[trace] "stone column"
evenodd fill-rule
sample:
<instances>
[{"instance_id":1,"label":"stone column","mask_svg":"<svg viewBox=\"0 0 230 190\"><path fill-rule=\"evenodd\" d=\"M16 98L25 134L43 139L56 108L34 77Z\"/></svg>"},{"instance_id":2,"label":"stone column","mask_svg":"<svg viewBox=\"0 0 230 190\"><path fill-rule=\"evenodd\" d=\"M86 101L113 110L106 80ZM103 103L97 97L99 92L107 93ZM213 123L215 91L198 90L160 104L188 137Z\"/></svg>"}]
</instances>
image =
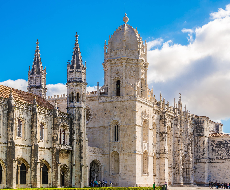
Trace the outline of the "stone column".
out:
<instances>
[{"instance_id":1,"label":"stone column","mask_svg":"<svg viewBox=\"0 0 230 190\"><path fill-rule=\"evenodd\" d=\"M18 175L17 170L17 161L15 160L13 160L13 175L12 184L12 188L15 189L16 187L16 176Z\"/></svg>"},{"instance_id":2,"label":"stone column","mask_svg":"<svg viewBox=\"0 0 230 190\"><path fill-rule=\"evenodd\" d=\"M21 165L18 165L18 169L17 173L18 177L18 187L16 188L20 188L20 169Z\"/></svg>"},{"instance_id":3,"label":"stone column","mask_svg":"<svg viewBox=\"0 0 230 190\"><path fill-rule=\"evenodd\" d=\"M6 182L7 182L6 186L12 188L16 188L16 182L14 182L14 178L15 180L17 179L13 177L16 172L14 163L16 162L15 159L15 146L14 137L13 137L15 129L14 116L14 100L12 95L11 93L7 103L8 104L7 117L7 145L6 158L7 156L6 163Z\"/></svg>"},{"instance_id":4,"label":"stone column","mask_svg":"<svg viewBox=\"0 0 230 190\"><path fill-rule=\"evenodd\" d=\"M60 180L60 166L61 164L59 162L58 166L58 170L57 183L57 187L60 188L61 187Z\"/></svg>"},{"instance_id":5,"label":"stone column","mask_svg":"<svg viewBox=\"0 0 230 190\"><path fill-rule=\"evenodd\" d=\"M42 184L42 176L41 173L42 175L41 170L42 170L41 163L39 162L37 162L37 188L40 188Z\"/></svg>"}]
</instances>

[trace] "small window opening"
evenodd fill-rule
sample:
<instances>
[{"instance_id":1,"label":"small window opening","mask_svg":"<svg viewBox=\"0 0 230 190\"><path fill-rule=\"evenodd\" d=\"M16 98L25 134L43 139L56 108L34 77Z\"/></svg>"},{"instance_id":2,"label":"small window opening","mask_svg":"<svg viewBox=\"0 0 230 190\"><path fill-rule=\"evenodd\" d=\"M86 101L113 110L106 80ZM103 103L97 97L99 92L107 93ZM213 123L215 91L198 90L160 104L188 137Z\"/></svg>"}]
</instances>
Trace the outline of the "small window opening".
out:
<instances>
[{"instance_id":1,"label":"small window opening","mask_svg":"<svg viewBox=\"0 0 230 190\"><path fill-rule=\"evenodd\" d=\"M19 118L18 120L18 124L17 131L17 136L20 137L22 136L22 122Z\"/></svg>"},{"instance_id":2,"label":"small window opening","mask_svg":"<svg viewBox=\"0 0 230 190\"><path fill-rule=\"evenodd\" d=\"M117 141L119 140L119 126L117 125L115 125L115 130L114 131L115 135L114 133L115 141Z\"/></svg>"},{"instance_id":3,"label":"small window opening","mask_svg":"<svg viewBox=\"0 0 230 190\"><path fill-rule=\"evenodd\" d=\"M79 102L79 97L80 99L79 93L77 93L77 102Z\"/></svg>"},{"instance_id":4,"label":"small window opening","mask_svg":"<svg viewBox=\"0 0 230 190\"><path fill-rule=\"evenodd\" d=\"M120 81L119 79L116 83L116 96L120 96Z\"/></svg>"}]
</instances>

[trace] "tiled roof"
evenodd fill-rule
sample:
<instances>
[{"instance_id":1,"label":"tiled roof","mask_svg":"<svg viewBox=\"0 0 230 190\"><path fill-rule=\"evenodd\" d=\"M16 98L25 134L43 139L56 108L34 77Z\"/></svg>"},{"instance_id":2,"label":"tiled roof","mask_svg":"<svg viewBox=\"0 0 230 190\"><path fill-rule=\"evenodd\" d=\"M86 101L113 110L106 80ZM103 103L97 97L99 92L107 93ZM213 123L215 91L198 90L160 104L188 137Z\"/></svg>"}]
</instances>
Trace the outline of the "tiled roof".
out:
<instances>
[{"instance_id":1,"label":"tiled roof","mask_svg":"<svg viewBox=\"0 0 230 190\"><path fill-rule=\"evenodd\" d=\"M12 94L15 101L19 101L24 103L33 104L34 98L36 95L36 100L38 105L45 108L52 109L55 107L43 98L37 95L31 94L33 93L26 92L16 89L6 86L0 85L0 99L1 97L5 98L9 98L10 92L12 88Z\"/></svg>"}]
</instances>

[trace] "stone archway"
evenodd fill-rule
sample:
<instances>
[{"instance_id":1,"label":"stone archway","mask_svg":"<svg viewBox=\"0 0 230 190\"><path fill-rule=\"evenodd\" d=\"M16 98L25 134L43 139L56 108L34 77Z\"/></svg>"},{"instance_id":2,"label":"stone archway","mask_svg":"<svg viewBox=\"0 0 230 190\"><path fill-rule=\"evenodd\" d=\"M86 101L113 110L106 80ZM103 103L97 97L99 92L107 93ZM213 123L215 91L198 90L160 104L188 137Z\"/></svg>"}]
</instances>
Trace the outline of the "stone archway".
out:
<instances>
[{"instance_id":1,"label":"stone archway","mask_svg":"<svg viewBox=\"0 0 230 190\"><path fill-rule=\"evenodd\" d=\"M70 186L69 175L69 167L65 164L64 164L60 166L60 186L62 187L66 187Z\"/></svg>"},{"instance_id":2,"label":"stone archway","mask_svg":"<svg viewBox=\"0 0 230 190\"><path fill-rule=\"evenodd\" d=\"M101 165L99 161L97 160L93 160L90 164L90 168L89 181L92 182L90 181L95 181L102 180L101 177Z\"/></svg>"},{"instance_id":3,"label":"stone archway","mask_svg":"<svg viewBox=\"0 0 230 190\"><path fill-rule=\"evenodd\" d=\"M4 161L0 159L0 189L2 189L6 187L6 167Z\"/></svg>"}]
</instances>

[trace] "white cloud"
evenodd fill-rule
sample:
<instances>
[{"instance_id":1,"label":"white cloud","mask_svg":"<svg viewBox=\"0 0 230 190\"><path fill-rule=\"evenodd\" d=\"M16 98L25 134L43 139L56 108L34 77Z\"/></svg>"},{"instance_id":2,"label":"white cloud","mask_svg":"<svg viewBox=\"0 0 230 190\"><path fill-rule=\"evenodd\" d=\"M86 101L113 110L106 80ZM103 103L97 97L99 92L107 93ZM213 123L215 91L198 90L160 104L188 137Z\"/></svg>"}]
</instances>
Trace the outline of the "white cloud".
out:
<instances>
[{"instance_id":1,"label":"white cloud","mask_svg":"<svg viewBox=\"0 0 230 190\"><path fill-rule=\"evenodd\" d=\"M67 92L67 89L65 84L61 83L56 83L58 84L47 84L47 96L61 95L65 94L66 96ZM0 85L8 86L10 87L24 91L27 91L27 86L28 82L26 80L22 79L13 80L9 79L9 80L1 82L0 81ZM91 92L91 91L95 91L97 90L97 86L88 86L86 90L86 91Z\"/></svg>"},{"instance_id":2,"label":"white cloud","mask_svg":"<svg viewBox=\"0 0 230 190\"><path fill-rule=\"evenodd\" d=\"M174 96L178 97L178 93L182 93L182 101L192 113L199 115L205 115L214 120L221 120L226 118L230 118L230 114L229 110L230 104L229 98L230 94L230 42L230 18L228 13L230 10L230 4L227 5L224 13L220 8L218 12L210 14L215 19L206 24L193 30L191 29L182 29L182 33L188 33L194 36L190 37L189 35L189 44L187 45L176 44L171 41L163 42L161 47L153 50L149 49L148 54L149 69L148 72L148 80L149 86L153 86L155 94L157 94L161 91L166 100L169 100L172 106Z\"/></svg>"},{"instance_id":3,"label":"white cloud","mask_svg":"<svg viewBox=\"0 0 230 190\"><path fill-rule=\"evenodd\" d=\"M152 49L153 47L157 46L162 45L163 39L161 38L159 38L152 41L149 41L147 44L147 49L148 51Z\"/></svg>"},{"instance_id":4,"label":"white cloud","mask_svg":"<svg viewBox=\"0 0 230 190\"><path fill-rule=\"evenodd\" d=\"M9 80L1 82L0 81L0 85L8 86L13 88L25 91L27 91L27 81L23 79L11 80L10 78Z\"/></svg>"},{"instance_id":5,"label":"white cloud","mask_svg":"<svg viewBox=\"0 0 230 190\"><path fill-rule=\"evenodd\" d=\"M193 35L191 35L195 32L191 29L184 29L186 28L182 29L183 34L184 33L188 33L188 39L187 37L188 41L189 42L191 42L189 43L193 42Z\"/></svg>"},{"instance_id":6,"label":"white cloud","mask_svg":"<svg viewBox=\"0 0 230 190\"><path fill-rule=\"evenodd\" d=\"M97 86L91 86L93 87L89 86L88 86L86 90L88 92L97 91Z\"/></svg>"},{"instance_id":7,"label":"white cloud","mask_svg":"<svg viewBox=\"0 0 230 190\"><path fill-rule=\"evenodd\" d=\"M47 84L47 96L60 95L65 94L66 96L67 92L66 85L62 83L58 83L56 84Z\"/></svg>"},{"instance_id":8,"label":"white cloud","mask_svg":"<svg viewBox=\"0 0 230 190\"><path fill-rule=\"evenodd\" d=\"M230 4L227 5L225 10L221 8L218 9L218 12L211 13L210 15L212 19L220 19L230 15Z\"/></svg>"}]
</instances>

